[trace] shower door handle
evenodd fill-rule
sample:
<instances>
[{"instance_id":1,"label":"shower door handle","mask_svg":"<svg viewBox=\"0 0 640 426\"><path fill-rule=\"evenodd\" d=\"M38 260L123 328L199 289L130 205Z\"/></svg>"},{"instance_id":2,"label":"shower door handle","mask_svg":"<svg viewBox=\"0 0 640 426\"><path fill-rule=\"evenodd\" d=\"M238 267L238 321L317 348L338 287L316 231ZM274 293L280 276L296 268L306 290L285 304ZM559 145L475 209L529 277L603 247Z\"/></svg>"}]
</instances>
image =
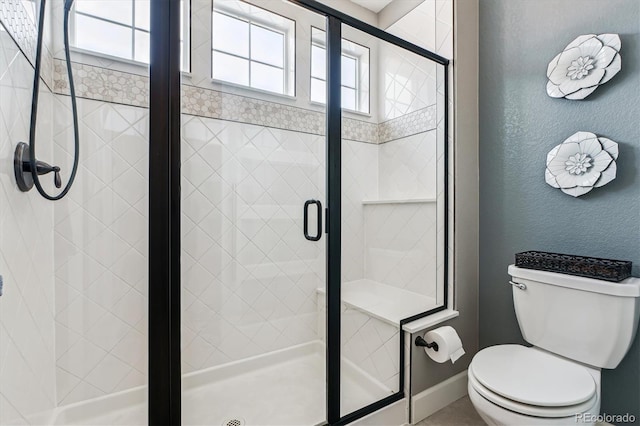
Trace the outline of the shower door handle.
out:
<instances>
[{"instance_id":1,"label":"shower door handle","mask_svg":"<svg viewBox=\"0 0 640 426\"><path fill-rule=\"evenodd\" d=\"M305 238L310 241L319 241L322 235L322 205L320 201L312 199L306 201L304 205L303 222L303 229ZM317 234L314 236L309 235L308 222L308 214L309 206L313 204L317 206Z\"/></svg>"}]
</instances>

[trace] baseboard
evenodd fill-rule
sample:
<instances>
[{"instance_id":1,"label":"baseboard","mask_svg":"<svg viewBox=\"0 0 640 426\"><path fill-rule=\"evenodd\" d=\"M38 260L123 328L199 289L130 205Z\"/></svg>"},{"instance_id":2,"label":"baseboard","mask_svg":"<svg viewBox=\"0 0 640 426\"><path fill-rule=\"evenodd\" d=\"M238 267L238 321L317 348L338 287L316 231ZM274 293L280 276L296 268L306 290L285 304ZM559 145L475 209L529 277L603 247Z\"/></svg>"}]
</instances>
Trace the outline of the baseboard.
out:
<instances>
[{"instance_id":1,"label":"baseboard","mask_svg":"<svg viewBox=\"0 0 640 426\"><path fill-rule=\"evenodd\" d=\"M411 425L420 421L450 404L466 395L468 381L466 370L416 395L411 397Z\"/></svg>"}]
</instances>

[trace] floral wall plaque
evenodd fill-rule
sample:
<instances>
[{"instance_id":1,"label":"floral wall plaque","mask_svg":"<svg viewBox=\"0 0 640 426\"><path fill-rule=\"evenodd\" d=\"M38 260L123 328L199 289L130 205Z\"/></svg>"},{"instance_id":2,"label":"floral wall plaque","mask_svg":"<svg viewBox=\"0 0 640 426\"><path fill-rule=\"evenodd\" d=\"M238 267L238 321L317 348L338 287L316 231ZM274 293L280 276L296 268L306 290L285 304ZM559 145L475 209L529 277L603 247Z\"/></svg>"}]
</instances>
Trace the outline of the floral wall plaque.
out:
<instances>
[{"instance_id":1,"label":"floral wall plaque","mask_svg":"<svg viewBox=\"0 0 640 426\"><path fill-rule=\"evenodd\" d=\"M552 149L547 156L547 167L545 173L545 181L553 187L561 189L565 193L577 197L587 193L595 187L600 187L615 179L617 170L616 161L618 157L618 144L610 139L599 137L592 133L580 131L576 133Z\"/></svg>"},{"instance_id":2,"label":"floral wall plaque","mask_svg":"<svg viewBox=\"0 0 640 426\"><path fill-rule=\"evenodd\" d=\"M620 36L616 34L598 34L580 35L549 63L547 71L548 82L547 87L548 95L555 98L564 98L572 100L580 100L585 98L593 92L600 85L612 79L621 70L621 57L619 53L621 46Z\"/></svg>"}]
</instances>

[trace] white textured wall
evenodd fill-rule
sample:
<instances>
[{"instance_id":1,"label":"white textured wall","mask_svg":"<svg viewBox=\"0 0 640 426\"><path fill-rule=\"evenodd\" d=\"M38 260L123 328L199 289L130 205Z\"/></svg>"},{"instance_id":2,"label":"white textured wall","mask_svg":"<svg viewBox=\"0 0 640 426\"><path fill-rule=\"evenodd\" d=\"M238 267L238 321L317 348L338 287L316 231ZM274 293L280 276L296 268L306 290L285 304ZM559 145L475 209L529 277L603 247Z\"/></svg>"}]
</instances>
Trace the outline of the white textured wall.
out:
<instances>
[{"instance_id":1,"label":"white textured wall","mask_svg":"<svg viewBox=\"0 0 640 426\"><path fill-rule=\"evenodd\" d=\"M41 198L34 188L30 193L20 192L15 182L13 167L13 154L17 143L28 139L33 69L7 32L0 27L0 273L4 279L4 294L0 298L0 424L42 424L43 420L37 416L55 407L54 308L53 266L54 262L53 239L53 204ZM40 96L38 147L38 157L51 162L51 104L52 96L48 88L43 87ZM50 181L52 176L45 176L43 180ZM48 182L45 187L50 189Z\"/></svg>"}]
</instances>

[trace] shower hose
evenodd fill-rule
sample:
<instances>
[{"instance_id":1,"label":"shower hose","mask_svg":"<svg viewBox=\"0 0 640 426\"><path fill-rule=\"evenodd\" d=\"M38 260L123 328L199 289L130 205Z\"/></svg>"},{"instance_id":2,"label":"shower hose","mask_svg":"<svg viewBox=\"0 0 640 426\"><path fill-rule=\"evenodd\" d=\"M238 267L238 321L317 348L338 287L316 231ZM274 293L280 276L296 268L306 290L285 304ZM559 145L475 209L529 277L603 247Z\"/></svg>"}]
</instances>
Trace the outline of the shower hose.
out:
<instances>
[{"instance_id":1,"label":"shower hose","mask_svg":"<svg viewBox=\"0 0 640 426\"><path fill-rule=\"evenodd\" d=\"M47 193L42 186L36 169L36 130L39 90L40 85L42 50L46 0L40 0L40 9L38 23L38 29L33 88L32 97L29 135L30 157L30 164L34 183L39 193L45 198L49 200L54 201L61 199L68 193L75 179L78 166L79 156L79 141L78 116L74 81L73 78L69 44L69 19L70 13L74 0L65 0L64 5L64 47L72 109L74 137L74 159L72 171L65 187L58 195L52 196Z\"/></svg>"}]
</instances>

